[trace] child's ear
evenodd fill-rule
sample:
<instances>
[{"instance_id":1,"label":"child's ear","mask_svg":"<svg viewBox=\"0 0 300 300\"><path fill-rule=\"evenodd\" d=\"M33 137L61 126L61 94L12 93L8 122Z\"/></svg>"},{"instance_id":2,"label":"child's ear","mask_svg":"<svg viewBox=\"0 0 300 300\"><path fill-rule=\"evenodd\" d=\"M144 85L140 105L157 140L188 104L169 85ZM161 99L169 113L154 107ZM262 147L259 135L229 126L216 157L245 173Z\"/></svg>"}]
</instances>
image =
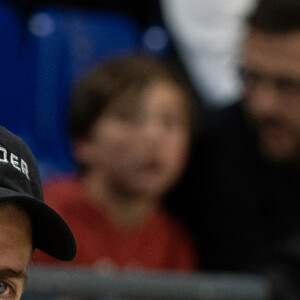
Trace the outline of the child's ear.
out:
<instances>
[{"instance_id":1,"label":"child's ear","mask_svg":"<svg viewBox=\"0 0 300 300\"><path fill-rule=\"evenodd\" d=\"M72 151L73 156L78 163L85 165L89 165L93 157L93 153L94 147L92 143L90 141L86 140L78 140L72 143Z\"/></svg>"}]
</instances>

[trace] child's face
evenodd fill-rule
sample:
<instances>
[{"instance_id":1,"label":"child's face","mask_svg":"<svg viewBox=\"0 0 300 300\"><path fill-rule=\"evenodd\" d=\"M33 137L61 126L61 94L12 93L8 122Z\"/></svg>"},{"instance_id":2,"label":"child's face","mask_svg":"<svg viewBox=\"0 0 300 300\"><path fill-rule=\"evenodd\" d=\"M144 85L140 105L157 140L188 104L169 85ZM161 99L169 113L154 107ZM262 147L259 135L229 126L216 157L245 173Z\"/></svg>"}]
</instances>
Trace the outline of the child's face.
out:
<instances>
[{"instance_id":1,"label":"child's face","mask_svg":"<svg viewBox=\"0 0 300 300\"><path fill-rule=\"evenodd\" d=\"M182 91L176 84L166 81L153 83L131 98L126 98L115 101L109 106L94 125L89 143L91 147L89 169L96 171L106 178L105 182L108 182L117 189L135 193L147 193L158 196L166 191L176 180L181 173L186 162L190 140L190 114L186 97Z\"/></svg>"}]
</instances>

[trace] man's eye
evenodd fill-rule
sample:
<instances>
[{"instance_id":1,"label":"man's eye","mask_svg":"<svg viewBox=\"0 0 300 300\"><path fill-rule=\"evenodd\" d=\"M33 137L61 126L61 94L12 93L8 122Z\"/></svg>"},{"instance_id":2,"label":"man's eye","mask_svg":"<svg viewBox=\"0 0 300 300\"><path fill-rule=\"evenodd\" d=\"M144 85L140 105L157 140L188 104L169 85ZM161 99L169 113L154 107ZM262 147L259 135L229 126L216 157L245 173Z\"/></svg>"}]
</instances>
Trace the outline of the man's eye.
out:
<instances>
[{"instance_id":1,"label":"man's eye","mask_svg":"<svg viewBox=\"0 0 300 300\"><path fill-rule=\"evenodd\" d=\"M279 90L290 94L295 94L299 95L300 93L300 81L292 80L294 79L282 78L278 78L276 81L276 85Z\"/></svg>"},{"instance_id":2,"label":"man's eye","mask_svg":"<svg viewBox=\"0 0 300 300\"><path fill-rule=\"evenodd\" d=\"M14 292L12 287L10 285L3 281L0 281L0 297L4 295L9 295L13 293Z\"/></svg>"},{"instance_id":3,"label":"man's eye","mask_svg":"<svg viewBox=\"0 0 300 300\"><path fill-rule=\"evenodd\" d=\"M245 68L241 68L240 71L240 76L242 80L243 80L245 84L252 85L250 84L255 84L262 79L262 75L255 71L250 69Z\"/></svg>"}]
</instances>

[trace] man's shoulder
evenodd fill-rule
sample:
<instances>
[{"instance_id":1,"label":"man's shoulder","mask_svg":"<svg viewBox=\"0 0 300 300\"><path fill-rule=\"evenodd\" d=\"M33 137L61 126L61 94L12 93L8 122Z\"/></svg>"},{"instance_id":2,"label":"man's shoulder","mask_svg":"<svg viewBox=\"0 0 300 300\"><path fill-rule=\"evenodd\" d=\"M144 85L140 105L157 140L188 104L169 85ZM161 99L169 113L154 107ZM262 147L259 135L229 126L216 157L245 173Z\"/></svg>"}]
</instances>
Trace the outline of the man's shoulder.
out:
<instances>
[{"instance_id":1,"label":"man's shoulder","mask_svg":"<svg viewBox=\"0 0 300 300\"><path fill-rule=\"evenodd\" d=\"M200 147L207 148L213 148L215 149L221 147L221 148L225 147L224 150L228 148L234 150L234 149L249 148L249 144L253 144L253 134L249 128L245 117L241 103L237 103L221 110L207 113L205 119L200 141Z\"/></svg>"},{"instance_id":2,"label":"man's shoulder","mask_svg":"<svg viewBox=\"0 0 300 300\"><path fill-rule=\"evenodd\" d=\"M224 130L230 130L236 126L245 125L245 120L241 101L234 104L219 110L211 111L207 112L205 117L203 129L204 132L213 133L217 133L220 131L224 132Z\"/></svg>"},{"instance_id":3,"label":"man's shoulder","mask_svg":"<svg viewBox=\"0 0 300 300\"><path fill-rule=\"evenodd\" d=\"M249 127L245 118L241 104L239 103L220 111L210 114L209 118L198 142L194 156L199 170L201 169L205 176L211 172L216 176L215 174L223 174L224 177L230 176L234 169L238 175L251 172L259 165L260 159L259 150L255 135Z\"/></svg>"}]
</instances>

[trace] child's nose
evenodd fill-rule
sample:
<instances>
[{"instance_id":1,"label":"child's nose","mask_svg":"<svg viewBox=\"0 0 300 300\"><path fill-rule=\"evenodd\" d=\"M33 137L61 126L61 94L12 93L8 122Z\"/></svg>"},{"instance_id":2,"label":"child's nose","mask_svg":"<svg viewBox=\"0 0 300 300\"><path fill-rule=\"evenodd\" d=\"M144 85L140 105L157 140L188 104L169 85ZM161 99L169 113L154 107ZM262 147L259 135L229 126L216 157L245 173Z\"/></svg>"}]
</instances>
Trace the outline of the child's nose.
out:
<instances>
[{"instance_id":1,"label":"child's nose","mask_svg":"<svg viewBox=\"0 0 300 300\"><path fill-rule=\"evenodd\" d=\"M157 143L163 136L163 131L162 126L158 123L160 122L150 121L144 123L143 133L146 140Z\"/></svg>"}]
</instances>

